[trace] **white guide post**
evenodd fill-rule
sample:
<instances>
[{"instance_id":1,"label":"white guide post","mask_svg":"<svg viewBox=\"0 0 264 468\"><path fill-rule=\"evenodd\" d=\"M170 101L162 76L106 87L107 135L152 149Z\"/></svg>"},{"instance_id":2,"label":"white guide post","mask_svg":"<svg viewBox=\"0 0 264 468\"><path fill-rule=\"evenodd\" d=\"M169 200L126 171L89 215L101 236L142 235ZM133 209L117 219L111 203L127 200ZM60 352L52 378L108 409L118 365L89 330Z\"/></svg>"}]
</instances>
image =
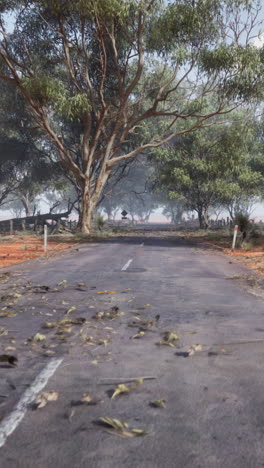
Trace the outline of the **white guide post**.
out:
<instances>
[{"instance_id":1,"label":"white guide post","mask_svg":"<svg viewBox=\"0 0 264 468\"><path fill-rule=\"evenodd\" d=\"M47 253L47 225L44 225L44 252L46 256Z\"/></svg>"},{"instance_id":2,"label":"white guide post","mask_svg":"<svg viewBox=\"0 0 264 468\"><path fill-rule=\"evenodd\" d=\"M235 225L234 230L233 238L232 247L232 252L235 248L235 246L237 235L238 229L238 225Z\"/></svg>"}]
</instances>

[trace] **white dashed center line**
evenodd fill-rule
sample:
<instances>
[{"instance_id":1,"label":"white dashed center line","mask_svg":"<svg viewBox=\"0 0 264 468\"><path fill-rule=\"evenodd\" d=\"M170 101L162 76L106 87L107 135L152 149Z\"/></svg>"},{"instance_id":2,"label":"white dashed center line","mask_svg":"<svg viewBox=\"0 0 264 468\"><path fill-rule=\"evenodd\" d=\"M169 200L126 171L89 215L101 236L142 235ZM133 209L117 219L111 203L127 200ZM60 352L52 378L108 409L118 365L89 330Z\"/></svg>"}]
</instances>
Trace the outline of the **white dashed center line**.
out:
<instances>
[{"instance_id":1,"label":"white dashed center line","mask_svg":"<svg viewBox=\"0 0 264 468\"><path fill-rule=\"evenodd\" d=\"M127 269L133 260L134 259L129 259L127 263L122 267L121 271L123 271L127 270Z\"/></svg>"},{"instance_id":2,"label":"white dashed center line","mask_svg":"<svg viewBox=\"0 0 264 468\"><path fill-rule=\"evenodd\" d=\"M7 439L15 430L24 417L27 411L29 405L34 401L38 394L47 384L50 378L52 377L59 366L62 363L63 359L52 359L42 371L38 375L28 389L24 393L12 412L0 422L0 448L4 445Z\"/></svg>"}]
</instances>

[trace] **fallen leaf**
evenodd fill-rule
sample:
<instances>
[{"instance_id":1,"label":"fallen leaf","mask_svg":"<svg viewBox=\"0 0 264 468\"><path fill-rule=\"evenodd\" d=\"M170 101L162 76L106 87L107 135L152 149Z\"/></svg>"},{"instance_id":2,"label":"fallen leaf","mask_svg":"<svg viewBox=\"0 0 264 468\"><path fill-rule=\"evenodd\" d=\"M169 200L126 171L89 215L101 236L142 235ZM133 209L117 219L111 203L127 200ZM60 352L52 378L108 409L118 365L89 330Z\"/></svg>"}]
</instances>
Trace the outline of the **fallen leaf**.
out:
<instances>
[{"instance_id":1,"label":"fallen leaf","mask_svg":"<svg viewBox=\"0 0 264 468\"><path fill-rule=\"evenodd\" d=\"M110 343L110 339L99 339L98 342L100 344L104 344L104 346L108 346L106 345Z\"/></svg>"},{"instance_id":2,"label":"fallen leaf","mask_svg":"<svg viewBox=\"0 0 264 468\"><path fill-rule=\"evenodd\" d=\"M158 400L155 400L151 402L150 401L150 406L158 408L166 408L166 400L162 399Z\"/></svg>"},{"instance_id":3,"label":"fallen leaf","mask_svg":"<svg viewBox=\"0 0 264 468\"><path fill-rule=\"evenodd\" d=\"M45 328L49 328L62 327L70 325L83 325L86 321L86 319L81 317L80 318L64 319L59 321L53 322L45 322L43 326Z\"/></svg>"},{"instance_id":4,"label":"fallen leaf","mask_svg":"<svg viewBox=\"0 0 264 468\"><path fill-rule=\"evenodd\" d=\"M160 345L165 345L169 346L174 347L174 342L179 340L179 339L178 335L174 332L173 332L168 331L163 334L163 339L158 342L157 344Z\"/></svg>"},{"instance_id":5,"label":"fallen leaf","mask_svg":"<svg viewBox=\"0 0 264 468\"><path fill-rule=\"evenodd\" d=\"M32 339L33 342L42 342L46 340L46 336L40 333L36 333Z\"/></svg>"},{"instance_id":6,"label":"fallen leaf","mask_svg":"<svg viewBox=\"0 0 264 468\"><path fill-rule=\"evenodd\" d=\"M190 346L190 347L188 351L189 355L190 356L195 354L195 352L202 351L203 348L201 344L197 344Z\"/></svg>"},{"instance_id":7,"label":"fallen leaf","mask_svg":"<svg viewBox=\"0 0 264 468\"><path fill-rule=\"evenodd\" d=\"M54 391L48 391L46 392L41 392L36 399L35 402L37 408L44 408L49 401L54 401L58 400L59 393Z\"/></svg>"},{"instance_id":8,"label":"fallen leaf","mask_svg":"<svg viewBox=\"0 0 264 468\"><path fill-rule=\"evenodd\" d=\"M124 312L120 312L118 307L117 306L113 306L110 312L105 312L101 311L96 313L95 316L93 316L94 319L99 320L108 319L113 320L119 317L124 315Z\"/></svg>"},{"instance_id":9,"label":"fallen leaf","mask_svg":"<svg viewBox=\"0 0 264 468\"><path fill-rule=\"evenodd\" d=\"M49 350L44 351L43 355L45 356L49 356L47 357L54 355L55 353L55 351L51 350L47 349Z\"/></svg>"},{"instance_id":10,"label":"fallen leaf","mask_svg":"<svg viewBox=\"0 0 264 468\"><path fill-rule=\"evenodd\" d=\"M58 327L58 329L56 333L56 335L63 335L65 333L71 333L72 329L73 328L69 325L61 325L63 326Z\"/></svg>"},{"instance_id":11,"label":"fallen leaf","mask_svg":"<svg viewBox=\"0 0 264 468\"><path fill-rule=\"evenodd\" d=\"M144 382L143 381L142 379L137 379L134 384L135 385L128 386L124 384L118 384L114 391L114 392L111 398L112 399L119 395L123 393L128 393L134 390L140 385Z\"/></svg>"},{"instance_id":12,"label":"fallen leaf","mask_svg":"<svg viewBox=\"0 0 264 468\"><path fill-rule=\"evenodd\" d=\"M17 313L16 313L12 311L7 311L3 312L0 312L0 317L13 317L17 316Z\"/></svg>"},{"instance_id":13,"label":"fallen leaf","mask_svg":"<svg viewBox=\"0 0 264 468\"><path fill-rule=\"evenodd\" d=\"M72 307L68 309L65 313L65 315L67 315L74 311L75 309L76 311L76 306L72 306Z\"/></svg>"},{"instance_id":14,"label":"fallen leaf","mask_svg":"<svg viewBox=\"0 0 264 468\"><path fill-rule=\"evenodd\" d=\"M5 295L1 297L1 301L6 301L14 298L18 298L22 296L21 294L14 293L12 294Z\"/></svg>"},{"instance_id":15,"label":"fallen leaf","mask_svg":"<svg viewBox=\"0 0 264 468\"><path fill-rule=\"evenodd\" d=\"M9 281L10 279L11 273L7 272L0 274L0 279L1 283L5 283Z\"/></svg>"},{"instance_id":16,"label":"fallen leaf","mask_svg":"<svg viewBox=\"0 0 264 468\"><path fill-rule=\"evenodd\" d=\"M116 292L114 291L110 291L107 290L103 291L99 291L95 293L97 294L116 294Z\"/></svg>"},{"instance_id":17,"label":"fallen leaf","mask_svg":"<svg viewBox=\"0 0 264 468\"><path fill-rule=\"evenodd\" d=\"M92 406L96 405L101 401L97 399L94 399L91 395L87 393L83 393L82 399L80 400L72 400L71 403L72 406L76 406L83 405Z\"/></svg>"},{"instance_id":18,"label":"fallen leaf","mask_svg":"<svg viewBox=\"0 0 264 468\"><path fill-rule=\"evenodd\" d=\"M132 339L138 339L145 335L145 332L143 331L139 331L138 333L133 336L132 335Z\"/></svg>"},{"instance_id":19,"label":"fallen leaf","mask_svg":"<svg viewBox=\"0 0 264 468\"><path fill-rule=\"evenodd\" d=\"M106 417L101 417L99 420L94 423L99 424L107 428L107 431L113 434L126 437L136 437L146 435L145 431L141 429L129 429L129 425L125 422L121 422L120 420Z\"/></svg>"},{"instance_id":20,"label":"fallen leaf","mask_svg":"<svg viewBox=\"0 0 264 468\"><path fill-rule=\"evenodd\" d=\"M119 384L116 388L111 398L112 399L119 395L123 393L129 393L132 389L124 384Z\"/></svg>"},{"instance_id":21,"label":"fallen leaf","mask_svg":"<svg viewBox=\"0 0 264 468\"><path fill-rule=\"evenodd\" d=\"M61 281L57 284L58 286L65 285L67 282L67 280L63 280Z\"/></svg>"},{"instance_id":22,"label":"fallen leaf","mask_svg":"<svg viewBox=\"0 0 264 468\"><path fill-rule=\"evenodd\" d=\"M85 393L84 392L82 399L83 402L90 403L92 400L92 398L89 394Z\"/></svg>"},{"instance_id":23,"label":"fallen leaf","mask_svg":"<svg viewBox=\"0 0 264 468\"><path fill-rule=\"evenodd\" d=\"M151 328L153 325L153 321L151 320L143 320L138 317L135 317L135 320L131 322L128 323L129 328L130 327L134 327L139 328L144 330L141 331Z\"/></svg>"},{"instance_id":24,"label":"fallen leaf","mask_svg":"<svg viewBox=\"0 0 264 468\"><path fill-rule=\"evenodd\" d=\"M6 330L6 328L1 326L0 329L0 336L4 336L8 335L8 330Z\"/></svg>"}]
</instances>

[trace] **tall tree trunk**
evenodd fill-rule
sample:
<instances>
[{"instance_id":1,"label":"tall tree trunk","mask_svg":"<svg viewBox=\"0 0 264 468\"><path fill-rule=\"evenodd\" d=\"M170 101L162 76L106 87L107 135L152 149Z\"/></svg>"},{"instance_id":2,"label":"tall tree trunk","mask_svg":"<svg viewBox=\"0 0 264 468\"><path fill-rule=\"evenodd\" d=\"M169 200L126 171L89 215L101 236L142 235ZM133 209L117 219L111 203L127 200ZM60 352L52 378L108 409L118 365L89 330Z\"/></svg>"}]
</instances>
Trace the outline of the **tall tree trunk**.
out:
<instances>
[{"instance_id":1,"label":"tall tree trunk","mask_svg":"<svg viewBox=\"0 0 264 468\"><path fill-rule=\"evenodd\" d=\"M209 220L208 209L205 209L204 212L203 216L204 220L204 228L207 230L209 226Z\"/></svg>"},{"instance_id":2,"label":"tall tree trunk","mask_svg":"<svg viewBox=\"0 0 264 468\"><path fill-rule=\"evenodd\" d=\"M93 202L90 197L89 191L87 186L85 186L84 189L83 196L82 194L81 211L80 222L81 232L85 234L91 234L92 226L93 213L96 206Z\"/></svg>"},{"instance_id":3,"label":"tall tree trunk","mask_svg":"<svg viewBox=\"0 0 264 468\"><path fill-rule=\"evenodd\" d=\"M84 195L82 201L82 207L81 216L80 220L81 232L85 234L91 234L92 228L92 224L94 208L95 208L91 203L88 196Z\"/></svg>"},{"instance_id":4,"label":"tall tree trunk","mask_svg":"<svg viewBox=\"0 0 264 468\"><path fill-rule=\"evenodd\" d=\"M31 216L30 204L28 198L29 197L23 196L22 196L20 200L21 200L21 204L22 203L25 210L26 217L29 216Z\"/></svg>"},{"instance_id":5,"label":"tall tree trunk","mask_svg":"<svg viewBox=\"0 0 264 468\"><path fill-rule=\"evenodd\" d=\"M99 201L103 188L109 177L110 170L101 170L101 174L96 184L96 187L91 196L90 191L90 182L87 178L84 182L83 180L82 188L83 188L81 204L81 221L80 219L81 232L85 234L91 234L92 228L92 223L94 211Z\"/></svg>"},{"instance_id":6,"label":"tall tree trunk","mask_svg":"<svg viewBox=\"0 0 264 468\"><path fill-rule=\"evenodd\" d=\"M209 219L208 212L208 208L200 208L197 210L198 216L200 229L205 229L207 230L209 226Z\"/></svg>"},{"instance_id":7,"label":"tall tree trunk","mask_svg":"<svg viewBox=\"0 0 264 468\"><path fill-rule=\"evenodd\" d=\"M198 210L198 214L199 224L200 229L204 229L204 221L203 210Z\"/></svg>"}]
</instances>

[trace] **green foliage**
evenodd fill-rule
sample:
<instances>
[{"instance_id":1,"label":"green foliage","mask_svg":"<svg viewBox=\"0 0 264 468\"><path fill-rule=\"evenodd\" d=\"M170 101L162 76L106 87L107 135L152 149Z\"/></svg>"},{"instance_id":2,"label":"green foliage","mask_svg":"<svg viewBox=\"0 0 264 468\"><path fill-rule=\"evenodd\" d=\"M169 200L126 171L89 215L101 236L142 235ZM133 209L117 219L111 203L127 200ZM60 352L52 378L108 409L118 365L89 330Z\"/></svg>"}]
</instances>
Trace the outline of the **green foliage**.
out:
<instances>
[{"instance_id":1,"label":"green foliage","mask_svg":"<svg viewBox=\"0 0 264 468\"><path fill-rule=\"evenodd\" d=\"M213 43L219 35L219 25L217 22L219 16L221 3L214 0L199 0L195 2L184 0L170 3L168 7L163 10L161 15L151 24L151 35L149 41L150 47L152 46L161 51L175 51L176 46L177 55L180 54L184 57L183 50L192 47L198 47L201 43L208 42Z\"/></svg>"},{"instance_id":2,"label":"green foliage","mask_svg":"<svg viewBox=\"0 0 264 468\"><path fill-rule=\"evenodd\" d=\"M101 231L105 225L105 221L103 217L99 214L98 213L95 217L94 221L95 223L96 229L99 229L97 230Z\"/></svg>"},{"instance_id":3,"label":"green foliage","mask_svg":"<svg viewBox=\"0 0 264 468\"><path fill-rule=\"evenodd\" d=\"M241 249L246 252L248 252L252 250L253 248L253 243L251 242L243 242L241 245Z\"/></svg>"},{"instance_id":4,"label":"green foliage","mask_svg":"<svg viewBox=\"0 0 264 468\"><path fill-rule=\"evenodd\" d=\"M234 223L234 224L238 226L238 229L242 232L246 232L246 233L250 230L251 226L252 226L250 221L249 216L242 213L238 213L235 218Z\"/></svg>"},{"instance_id":5,"label":"green foliage","mask_svg":"<svg viewBox=\"0 0 264 468\"><path fill-rule=\"evenodd\" d=\"M81 118L84 113L90 110L91 107L86 93L78 93L72 96L71 96L69 92L64 86L62 82L58 79L43 75L38 75L33 77L25 79L23 83L32 100L39 105L44 107L53 106L58 113L60 115L69 120L73 120L75 118Z\"/></svg>"},{"instance_id":6,"label":"green foliage","mask_svg":"<svg viewBox=\"0 0 264 468\"><path fill-rule=\"evenodd\" d=\"M229 97L240 98L243 96L247 98L253 97L263 98L264 80L263 81L264 71L264 48L260 50L250 44L245 47L238 47L234 45L223 44L213 50L208 47L203 50L201 56L201 62L203 70L214 76L221 74L226 74L227 69L231 75L229 79L219 87L219 92Z\"/></svg>"},{"instance_id":7,"label":"green foliage","mask_svg":"<svg viewBox=\"0 0 264 468\"><path fill-rule=\"evenodd\" d=\"M83 19L86 18L93 20L97 19L107 21L118 20L121 24L125 21L129 14L131 7L145 2L140 2L133 0L77 0L74 2L71 0L38 0L33 3L41 5L46 11L50 11L54 15L59 15L67 13L80 15Z\"/></svg>"},{"instance_id":8,"label":"green foliage","mask_svg":"<svg viewBox=\"0 0 264 468\"><path fill-rule=\"evenodd\" d=\"M174 147L161 148L154 151L157 164L157 179L160 185L169 195L171 199L179 199L184 198L189 209L197 211L200 217L208 217L208 208L218 204L222 204L242 194L248 197L259 194L263 183L263 175L259 172L250 167L250 157L249 148L252 144L254 137L250 127L246 128L242 125L233 124L201 130L177 139Z\"/></svg>"},{"instance_id":9,"label":"green foliage","mask_svg":"<svg viewBox=\"0 0 264 468\"><path fill-rule=\"evenodd\" d=\"M257 3L249 0L154 0L17 0L3 0L0 9L0 19L4 21L4 13L13 8L14 30L5 40L9 43L0 50L1 76L9 80L16 76L19 99L23 96L29 105L28 119L23 118L23 125L35 128L34 140L40 148L52 154L52 158L62 162L66 174L72 181L81 199L87 188L92 207L98 203L108 177L122 159L132 157L170 137L203 125L215 114L229 112L233 105L260 96L263 82L263 51L249 45L250 27L255 28ZM199 205L206 206L216 197L234 196L242 185L253 191L258 181L254 168L245 162L246 149L239 152L234 139L222 133L221 152L214 150L210 158L206 156L210 149L206 141L212 137L209 131L209 137L200 134L197 140L180 140L180 151L186 164L180 164L180 157L175 167L170 147L167 152L169 170L165 169L160 181L170 186L168 190L172 197L187 197L187 192L198 197L193 178L202 181ZM204 155L192 153L191 160L186 152L187 145L203 149ZM237 161L243 159L248 172L237 169ZM212 91L214 97L208 106L208 96ZM225 179L222 174L224 166L227 170ZM242 25L243 14L248 25ZM32 118L35 125L28 124Z\"/></svg>"}]
</instances>

